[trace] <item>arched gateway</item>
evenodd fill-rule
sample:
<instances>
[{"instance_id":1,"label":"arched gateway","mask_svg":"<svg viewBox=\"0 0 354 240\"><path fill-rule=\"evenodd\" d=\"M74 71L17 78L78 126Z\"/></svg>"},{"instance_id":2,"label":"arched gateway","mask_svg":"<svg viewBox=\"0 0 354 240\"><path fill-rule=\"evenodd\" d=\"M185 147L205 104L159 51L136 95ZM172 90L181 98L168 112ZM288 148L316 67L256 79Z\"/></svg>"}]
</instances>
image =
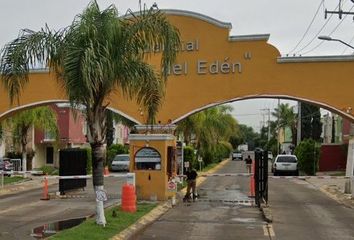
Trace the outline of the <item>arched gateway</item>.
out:
<instances>
[{"instance_id":1,"label":"arched gateway","mask_svg":"<svg viewBox=\"0 0 354 240\"><path fill-rule=\"evenodd\" d=\"M181 49L176 62L169 70L170 75L167 85L165 98L156 120L163 124L174 123L195 112L212 106L243 99L266 97L279 97L310 102L335 112L354 121L354 81L350 79L354 74L354 56L296 57L281 57L279 51L273 46L267 43L269 35L255 35L229 36L231 25L197 13L177 10L164 10L171 22L180 30L182 42ZM176 171L176 143L173 135L163 134L152 135L144 134L131 134L130 139L130 153L131 159L130 170L136 173L136 182L139 198L152 199L164 199L173 195L171 177ZM13 112L27 107L54 102L66 102L67 99L54 77L45 70L33 70L29 77L29 82L21 94L18 106L10 105L7 94L1 85L0 90L0 120ZM110 108L138 123L143 125L146 121L144 111L134 102L121 98L118 92L106 99ZM146 49L157 53L149 59L153 65L159 63L159 52L164 46L156 46L155 49Z\"/></svg>"},{"instance_id":2,"label":"arched gateway","mask_svg":"<svg viewBox=\"0 0 354 240\"><path fill-rule=\"evenodd\" d=\"M177 10L164 10L171 22L181 31L182 46L176 64L171 67L164 101L156 119L163 124L170 122L175 122L192 113L211 106L242 99L262 97L279 97L307 101L336 112L354 121L354 98L353 94L354 82L349 78L354 75L354 56L296 57L280 57L279 51L273 46L267 43L269 35L255 35L229 36L231 25L197 13ZM54 75L49 75L47 71L41 70L31 72L29 83L21 95L19 105L15 106L9 104L8 97L3 87L0 88L0 120L13 111L24 107L51 102L59 102L66 101L66 97L59 87ZM108 100L110 107L137 122L144 123L146 114L142 114L139 106L116 95L112 95ZM157 62L157 57L151 57L152 63ZM154 50L157 54L161 46L157 46Z\"/></svg>"}]
</instances>

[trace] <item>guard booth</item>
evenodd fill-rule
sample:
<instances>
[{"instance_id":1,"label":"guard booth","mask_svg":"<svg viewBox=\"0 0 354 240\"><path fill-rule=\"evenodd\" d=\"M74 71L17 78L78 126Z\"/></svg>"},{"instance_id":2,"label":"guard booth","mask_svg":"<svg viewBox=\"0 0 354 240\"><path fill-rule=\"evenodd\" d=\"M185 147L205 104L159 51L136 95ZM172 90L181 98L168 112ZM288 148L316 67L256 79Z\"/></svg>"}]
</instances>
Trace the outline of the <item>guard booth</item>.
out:
<instances>
[{"instance_id":1,"label":"guard booth","mask_svg":"<svg viewBox=\"0 0 354 240\"><path fill-rule=\"evenodd\" d=\"M141 125L137 126L138 134L129 134L130 150L130 172L135 172L136 182L136 190L138 199L143 200L166 200L175 195L176 189L171 188L171 181L176 175L177 171L177 167L175 154L176 150L176 140L173 131L175 129L175 125L163 126L146 126Z\"/></svg>"}]
</instances>

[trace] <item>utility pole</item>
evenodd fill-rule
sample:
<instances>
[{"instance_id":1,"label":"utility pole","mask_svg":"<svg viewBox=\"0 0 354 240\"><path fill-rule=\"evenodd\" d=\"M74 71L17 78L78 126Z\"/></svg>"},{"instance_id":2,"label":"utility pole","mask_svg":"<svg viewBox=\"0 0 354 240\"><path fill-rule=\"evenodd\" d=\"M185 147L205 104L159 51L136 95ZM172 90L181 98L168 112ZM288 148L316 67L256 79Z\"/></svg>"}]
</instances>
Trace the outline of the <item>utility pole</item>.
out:
<instances>
[{"instance_id":1,"label":"utility pole","mask_svg":"<svg viewBox=\"0 0 354 240\"><path fill-rule=\"evenodd\" d=\"M267 111L267 113L266 113L268 116L267 124L268 130L267 136L268 138L268 143L270 140L270 117L271 113L270 108L263 108L265 109L261 109L261 111ZM262 113L263 117L263 122L264 120L264 116Z\"/></svg>"},{"instance_id":2,"label":"utility pole","mask_svg":"<svg viewBox=\"0 0 354 240\"><path fill-rule=\"evenodd\" d=\"M329 10L325 9L325 19L327 19L327 15L330 14L337 14L339 15L339 19L342 19L343 14L346 15L354 15L354 12L347 12L342 10L342 4L343 0L339 0L338 9L338 11L327 11ZM354 3L354 0L351 0L352 3Z\"/></svg>"},{"instance_id":3,"label":"utility pole","mask_svg":"<svg viewBox=\"0 0 354 240\"><path fill-rule=\"evenodd\" d=\"M302 116L301 109L301 103L302 102L298 101L298 114L297 129L297 147L300 144L301 140L301 130L302 132L301 128L302 124L301 119L302 119L301 114Z\"/></svg>"}]
</instances>

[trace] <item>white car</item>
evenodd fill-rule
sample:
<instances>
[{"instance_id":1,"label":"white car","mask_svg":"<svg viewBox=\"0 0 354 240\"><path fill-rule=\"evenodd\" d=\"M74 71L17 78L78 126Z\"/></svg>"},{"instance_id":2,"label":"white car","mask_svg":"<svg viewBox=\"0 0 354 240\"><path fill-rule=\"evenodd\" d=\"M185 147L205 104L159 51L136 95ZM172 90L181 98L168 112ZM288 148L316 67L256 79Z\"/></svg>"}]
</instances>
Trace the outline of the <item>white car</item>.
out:
<instances>
[{"instance_id":1,"label":"white car","mask_svg":"<svg viewBox=\"0 0 354 240\"><path fill-rule=\"evenodd\" d=\"M298 164L298 160L296 156L294 155L287 155L283 154L281 155L277 155L272 165L272 171L275 177L276 176L280 174L290 174L298 176L299 175Z\"/></svg>"},{"instance_id":2,"label":"white car","mask_svg":"<svg viewBox=\"0 0 354 240\"><path fill-rule=\"evenodd\" d=\"M130 158L129 154L117 154L112 161L111 166L111 170L114 171L129 171L130 159Z\"/></svg>"}]
</instances>

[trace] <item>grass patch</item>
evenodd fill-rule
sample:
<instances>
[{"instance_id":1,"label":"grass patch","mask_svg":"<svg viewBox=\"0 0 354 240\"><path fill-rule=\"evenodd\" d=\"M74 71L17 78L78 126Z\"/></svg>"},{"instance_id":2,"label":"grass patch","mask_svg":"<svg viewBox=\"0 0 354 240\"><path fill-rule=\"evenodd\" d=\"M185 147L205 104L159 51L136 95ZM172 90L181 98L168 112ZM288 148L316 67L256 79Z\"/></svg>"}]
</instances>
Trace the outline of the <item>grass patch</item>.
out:
<instances>
[{"instance_id":1,"label":"grass patch","mask_svg":"<svg viewBox=\"0 0 354 240\"><path fill-rule=\"evenodd\" d=\"M24 178L19 176L16 176L12 177L4 177L4 185L10 184L22 181L26 178Z\"/></svg>"},{"instance_id":2,"label":"grass patch","mask_svg":"<svg viewBox=\"0 0 354 240\"><path fill-rule=\"evenodd\" d=\"M137 206L137 211L134 213L129 213L120 211L120 206L108 209L105 212L107 223L106 227L98 226L95 222L95 218L88 219L83 223L73 228L65 230L49 238L49 239L72 240L82 239L99 240L109 239L110 238L122 231L134 223L140 218L152 210L152 209L158 205L154 203L139 203ZM117 217L112 217L113 209L117 212Z\"/></svg>"}]
</instances>

